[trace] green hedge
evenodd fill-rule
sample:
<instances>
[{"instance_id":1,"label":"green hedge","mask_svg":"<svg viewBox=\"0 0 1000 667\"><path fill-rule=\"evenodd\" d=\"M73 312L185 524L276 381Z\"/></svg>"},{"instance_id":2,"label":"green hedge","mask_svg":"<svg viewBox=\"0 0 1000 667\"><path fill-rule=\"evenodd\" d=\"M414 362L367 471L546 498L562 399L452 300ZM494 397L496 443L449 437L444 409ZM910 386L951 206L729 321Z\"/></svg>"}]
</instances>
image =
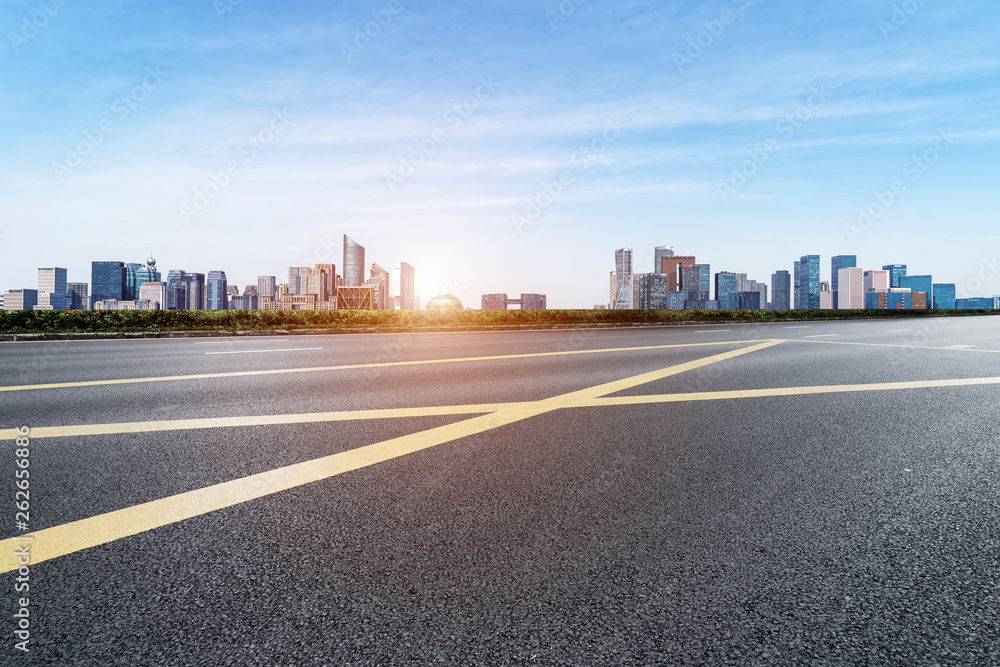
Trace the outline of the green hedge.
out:
<instances>
[{"instance_id":1,"label":"green hedge","mask_svg":"<svg viewBox=\"0 0 1000 667\"><path fill-rule=\"evenodd\" d=\"M999 311L977 310L946 311L896 310L837 310L815 311L739 310L697 311L657 310L571 310L500 311L472 310L435 312L429 311L243 311L0 311L0 333L93 332L216 330L220 331L319 328L425 327L599 323L665 323L731 321L787 321L807 319L863 319L956 316L995 314Z\"/></svg>"}]
</instances>

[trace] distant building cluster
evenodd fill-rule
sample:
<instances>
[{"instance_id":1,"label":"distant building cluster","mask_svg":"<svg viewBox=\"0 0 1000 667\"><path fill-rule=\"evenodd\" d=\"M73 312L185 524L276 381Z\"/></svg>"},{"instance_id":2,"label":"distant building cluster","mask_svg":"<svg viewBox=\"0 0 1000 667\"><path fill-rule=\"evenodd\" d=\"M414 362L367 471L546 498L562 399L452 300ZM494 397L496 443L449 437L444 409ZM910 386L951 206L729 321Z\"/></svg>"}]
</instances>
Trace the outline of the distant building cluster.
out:
<instances>
[{"instance_id":1,"label":"distant building cluster","mask_svg":"<svg viewBox=\"0 0 1000 667\"><path fill-rule=\"evenodd\" d=\"M494 294L487 294L482 296L481 308L484 310L507 310L509 306L516 305L522 310L543 310L547 309L547 298L545 294L526 293L522 293L518 299L509 298L507 294L503 293L496 293Z\"/></svg>"},{"instance_id":2,"label":"distant building cluster","mask_svg":"<svg viewBox=\"0 0 1000 667\"><path fill-rule=\"evenodd\" d=\"M632 273L633 249L622 248L615 251L615 270L610 273L609 304L596 306L614 309L670 309L674 310L717 309L747 310L752 309L937 309L1000 309L1000 296L956 299L956 286L952 283L934 283L931 275L907 275L907 266L899 264L887 265L878 270L865 270L857 265L856 255L840 255L831 258L831 282L820 281L820 255L807 255L794 262L792 272L780 270L772 274L770 284L748 279L747 274L725 271L711 274L709 263L699 263L694 255L677 255L671 246L659 246L654 249L654 273Z\"/></svg>"},{"instance_id":3,"label":"distant building cluster","mask_svg":"<svg viewBox=\"0 0 1000 667\"><path fill-rule=\"evenodd\" d=\"M229 285L225 271L217 270L201 273L176 269L168 271L165 282L156 267L156 260L150 257L144 264L115 261L93 261L88 295L88 283L67 282L67 269L55 267L38 269L36 289L11 289L3 293L3 310L286 310L323 310L344 309L367 310L420 309L420 298L414 294L414 267L404 262L396 265L394 275L375 262L366 272L365 248L344 234L342 276L333 263L316 264L312 267L289 267L287 283L278 283L276 276L258 276L256 285L246 285L241 293L237 285Z\"/></svg>"}]
</instances>

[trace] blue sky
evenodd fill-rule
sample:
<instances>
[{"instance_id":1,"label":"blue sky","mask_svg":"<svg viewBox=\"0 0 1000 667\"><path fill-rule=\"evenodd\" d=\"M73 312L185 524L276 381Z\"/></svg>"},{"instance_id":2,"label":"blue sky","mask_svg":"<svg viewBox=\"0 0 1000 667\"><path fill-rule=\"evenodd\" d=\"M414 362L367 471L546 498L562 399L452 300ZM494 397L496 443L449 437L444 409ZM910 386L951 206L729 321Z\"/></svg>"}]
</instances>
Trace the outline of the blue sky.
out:
<instances>
[{"instance_id":1,"label":"blue sky","mask_svg":"<svg viewBox=\"0 0 1000 667\"><path fill-rule=\"evenodd\" d=\"M637 271L652 270L653 247L664 243L722 270L744 272L763 282L804 254L820 254L826 279L831 254L855 254L866 269L894 262L958 285L959 296L1000 295L1000 273L990 267L998 247L1000 127L1000 9L995 2L845 0L837 3L730 0L695 2L498 1L493 3L380 1L349 3L184 0L168 3L50 0L41 2L0 2L0 288L33 287L36 266L67 266L71 281L90 281L90 260L141 261L152 252L162 270L223 271L241 287L262 274L287 279L287 266L339 257L342 233L366 246L368 262L414 264L422 298L449 290L474 307L484 292L544 292L551 307L587 307L606 301L615 248L633 247Z\"/></svg>"}]
</instances>

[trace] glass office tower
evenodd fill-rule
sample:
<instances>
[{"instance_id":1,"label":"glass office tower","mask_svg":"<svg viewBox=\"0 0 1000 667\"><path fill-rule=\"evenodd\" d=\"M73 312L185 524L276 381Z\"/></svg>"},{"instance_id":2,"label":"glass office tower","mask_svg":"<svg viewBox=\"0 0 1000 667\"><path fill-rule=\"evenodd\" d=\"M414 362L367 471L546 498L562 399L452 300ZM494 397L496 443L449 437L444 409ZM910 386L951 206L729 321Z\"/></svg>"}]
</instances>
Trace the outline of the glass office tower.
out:
<instances>
[{"instance_id":1,"label":"glass office tower","mask_svg":"<svg viewBox=\"0 0 1000 667\"><path fill-rule=\"evenodd\" d=\"M119 261L92 261L91 289L92 301L104 300L106 299L125 300L126 288L126 268L124 263Z\"/></svg>"},{"instance_id":2,"label":"glass office tower","mask_svg":"<svg viewBox=\"0 0 1000 667\"><path fill-rule=\"evenodd\" d=\"M343 237L343 286L348 287L357 287L362 286L365 282L365 248L352 240L345 234Z\"/></svg>"},{"instance_id":3,"label":"glass office tower","mask_svg":"<svg viewBox=\"0 0 1000 667\"><path fill-rule=\"evenodd\" d=\"M801 257L796 266L796 295L797 299L796 308L801 309L820 309L820 255L807 255Z\"/></svg>"}]
</instances>

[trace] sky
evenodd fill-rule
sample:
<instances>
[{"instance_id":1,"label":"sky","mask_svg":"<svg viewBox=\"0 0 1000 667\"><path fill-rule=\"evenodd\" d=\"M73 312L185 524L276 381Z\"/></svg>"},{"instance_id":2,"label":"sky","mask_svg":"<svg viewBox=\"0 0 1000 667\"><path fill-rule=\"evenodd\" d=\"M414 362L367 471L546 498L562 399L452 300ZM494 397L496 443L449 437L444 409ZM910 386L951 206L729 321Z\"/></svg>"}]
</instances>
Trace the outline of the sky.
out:
<instances>
[{"instance_id":1,"label":"sky","mask_svg":"<svg viewBox=\"0 0 1000 667\"><path fill-rule=\"evenodd\" d=\"M244 286L267 274L286 281L288 267L331 261L341 269L343 233L367 248L367 263L415 265L417 292L424 300L446 291L477 308L483 293L544 292L551 308L574 308L606 303L616 248L633 248L636 272L652 271L654 246L668 245L720 271L742 272L761 282L806 254L819 254L826 281L832 255L854 254L865 269L897 263L957 286L958 297L999 295L1000 7L995 1L905 0L652 2L576 0L269 2L261 0L173 0L167 4L112 0L0 1L0 289L34 287L37 266L66 266L70 282L89 282L91 260L141 262L152 254L161 270L226 271L230 283Z\"/></svg>"}]
</instances>

